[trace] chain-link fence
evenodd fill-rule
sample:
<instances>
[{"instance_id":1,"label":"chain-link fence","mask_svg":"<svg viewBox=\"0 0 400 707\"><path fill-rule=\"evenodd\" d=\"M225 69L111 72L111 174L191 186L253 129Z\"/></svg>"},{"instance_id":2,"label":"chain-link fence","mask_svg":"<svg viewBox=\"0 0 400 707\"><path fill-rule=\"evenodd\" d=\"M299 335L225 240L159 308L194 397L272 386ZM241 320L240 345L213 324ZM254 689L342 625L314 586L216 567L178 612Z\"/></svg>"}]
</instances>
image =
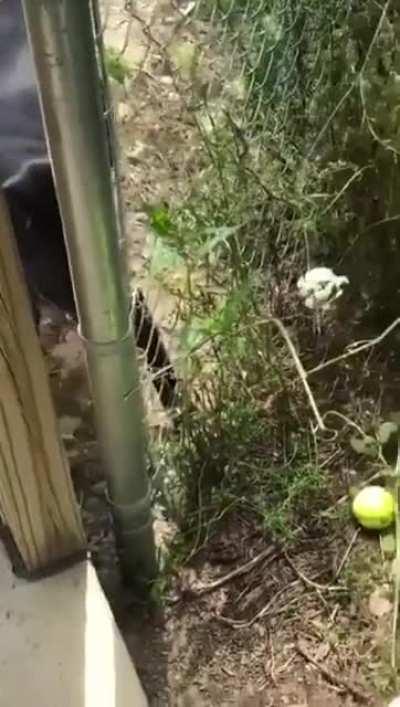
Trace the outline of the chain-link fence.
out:
<instances>
[{"instance_id":1,"label":"chain-link fence","mask_svg":"<svg viewBox=\"0 0 400 707\"><path fill-rule=\"evenodd\" d=\"M285 694L295 672L302 669L295 646L317 616L323 636L343 620L346 628L338 650L323 658L333 675L339 674L367 644L374 653L377 636L361 631L353 610L362 595L368 603L373 579L382 583L371 553L349 522L348 491L362 480L385 481L397 459L397 432L384 447L380 435L382 421L399 430L400 380L396 336L400 298L398 284L399 240L400 12L398 3L355 0L105 0L105 37L123 157L123 192L127 209L128 258L134 287L140 283L157 322L161 324L168 349L190 399L173 432L165 431L165 418L154 395L149 411L150 426L161 429L161 443L151 445L158 473L154 485L172 537L178 524L160 586L164 586L172 567L179 608L172 630L190 635L172 666L179 666L178 680L192 686L195 674L206 704L235 698L233 684L246 684L259 674L260 699L280 704L266 669L266 642L286 701L312 701L312 695ZM319 318L299 297L298 279L309 267L326 266L350 280L340 300ZM269 560L238 580L221 566L244 567L267 548L273 548L277 539L285 566ZM359 672L381 688L388 674L365 660ZM205 603L211 577L221 589ZM337 596L351 597L351 613L343 601L337 616ZM209 688L213 681L222 687L214 701ZM315 704L328 701L326 692L315 697ZM227 666L231 676L228 686L221 673Z\"/></svg>"},{"instance_id":2,"label":"chain-link fence","mask_svg":"<svg viewBox=\"0 0 400 707\"><path fill-rule=\"evenodd\" d=\"M206 458L209 479L234 472L242 453L246 455L259 434L262 414L273 408L273 397L294 384L293 358L271 332L271 318L279 317L301 348L305 317L296 289L297 278L311 265L326 265L349 277L351 287L342 316L345 334L336 321L329 343L341 348L358 336L361 322L370 332L394 318L400 306L397 284L399 170L400 14L394 3L300 0L206 0L191 1L139 0L106 4L104 18L108 68L112 77L123 155L123 182L126 201L130 264L134 283L142 286L157 320L162 324L174 360L189 389L192 404L206 414L192 419L185 432L191 468L203 469L203 462L193 463L193 448L200 460ZM279 453L284 445L275 416L269 420L272 447ZM218 449L218 470L206 450L215 438L229 440L228 448ZM321 357L320 343L310 342Z\"/></svg>"},{"instance_id":3,"label":"chain-link fence","mask_svg":"<svg viewBox=\"0 0 400 707\"><path fill-rule=\"evenodd\" d=\"M240 257L282 260L286 250L275 252L279 237L305 236L312 254L318 241L324 254L338 237L347 246L366 228L383 219L394 217L394 198L382 195L381 172L395 168L397 129L398 60L397 11L370 3L359 5L335 1L274 2L235 0L212 2L205 0L196 3L132 2L109 5L105 16L106 42L115 49L109 61L119 90L118 108L125 159L125 182L127 197L135 211L129 214L132 249L136 240L135 256L149 258L142 246L148 231L148 213L152 208L159 234L167 229L167 211L191 201L202 204L181 224L183 230L196 229L189 240L207 241L209 249L224 245L240 247ZM150 247L154 269L169 269L158 249ZM222 227L236 231L220 231L210 238L210 229ZM176 267L172 267L172 281L176 276Z\"/></svg>"}]
</instances>

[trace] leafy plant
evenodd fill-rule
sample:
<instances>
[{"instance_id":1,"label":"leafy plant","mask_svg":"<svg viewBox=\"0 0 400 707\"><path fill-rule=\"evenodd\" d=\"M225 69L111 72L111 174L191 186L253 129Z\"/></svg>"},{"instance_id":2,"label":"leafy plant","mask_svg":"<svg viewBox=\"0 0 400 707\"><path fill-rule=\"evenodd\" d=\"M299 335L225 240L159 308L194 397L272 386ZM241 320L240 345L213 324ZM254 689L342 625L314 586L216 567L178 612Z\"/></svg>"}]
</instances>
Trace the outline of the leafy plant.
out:
<instances>
[{"instance_id":1,"label":"leafy plant","mask_svg":"<svg viewBox=\"0 0 400 707\"><path fill-rule=\"evenodd\" d=\"M357 454L364 455L372 459L376 459L381 461L387 463L386 459L391 450L397 449L399 434L399 426L396 422L390 421L385 421L376 428L374 435L368 434L364 434L357 436L352 436L350 440L350 445Z\"/></svg>"}]
</instances>

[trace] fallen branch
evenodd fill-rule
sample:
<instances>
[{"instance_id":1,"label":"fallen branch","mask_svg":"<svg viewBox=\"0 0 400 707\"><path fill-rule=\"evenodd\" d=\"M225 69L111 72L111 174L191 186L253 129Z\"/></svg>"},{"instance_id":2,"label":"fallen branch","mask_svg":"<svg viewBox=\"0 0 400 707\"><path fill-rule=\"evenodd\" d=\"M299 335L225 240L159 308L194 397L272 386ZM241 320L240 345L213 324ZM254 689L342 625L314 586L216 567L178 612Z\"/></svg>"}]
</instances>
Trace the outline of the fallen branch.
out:
<instances>
[{"instance_id":1,"label":"fallen branch","mask_svg":"<svg viewBox=\"0 0 400 707\"><path fill-rule=\"evenodd\" d=\"M361 530L360 527L355 530L353 535L350 541L339 565L334 577L334 581L337 581L345 566L349 558L351 552L355 545Z\"/></svg>"},{"instance_id":2,"label":"fallen branch","mask_svg":"<svg viewBox=\"0 0 400 707\"><path fill-rule=\"evenodd\" d=\"M285 603L275 609L275 606L278 598L279 598L286 594L290 590L300 586L303 584L299 577L275 593L274 595L251 619L247 620L232 619L219 614L215 614L216 618L222 622L236 629L245 629L250 627L255 623L268 615L273 613L274 618L275 617L285 612L295 604L299 602L304 595L304 585L300 592L290 599L285 599ZM320 571L313 579L312 582L321 575Z\"/></svg>"},{"instance_id":3,"label":"fallen branch","mask_svg":"<svg viewBox=\"0 0 400 707\"><path fill-rule=\"evenodd\" d=\"M308 373L305 370L287 331L282 322L276 318L272 318L266 321L268 321L276 325L285 341L292 357L310 404L312 410L316 419L317 425L320 430L327 430L317 406L312 392L307 380Z\"/></svg>"},{"instance_id":4,"label":"fallen branch","mask_svg":"<svg viewBox=\"0 0 400 707\"><path fill-rule=\"evenodd\" d=\"M331 584L321 584L309 578L303 573L297 567L285 551L284 556L286 561L297 576L305 585L318 591L319 592L324 591L335 592L348 591L343 587L338 587Z\"/></svg>"},{"instance_id":5,"label":"fallen branch","mask_svg":"<svg viewBox=\"0 0 400 707\"><path fill-rule=\"evenodd\" d=\"M292 584L283 588L277 592L273 596L262 609L261 609L249 620L244 620L232 619L216 613L216 618L220 621L236 629L245 629L251 627L255 623L266 616L275 604L277 600L282 594L286 593L289 587L295 584L299 584L299 580L295 580ZM292 600L285 604L285 608L294 601ZM293 599L297 600L298 596Z\"/></svg>"},{"instance_id":6,"label":"fallen branch","mask_svg":"<svg viewBox=\"0 0 400 707\"><path fill-rule=\"evenodd\" d=\"M349 349L346 353L339 355L305 372L306 377L318 372L332 365L355 355L363 351L373 347L382 342L400 323L400 318L395 319L381 334L374 338L358 345L354 343L348 347Z\"/></svg>"},{"instance_id":7,"label":"fallen branch","mask_svg":"<svg viewBox=\"0 0 400 707\"><path fill-rule=\"evenodd\" d=\"M372 698L360 688L348 680L338 674L334 673L316 660L309 653L299 640L296 644L296 650L303 658L317 669L329 682L338 687L344 689L352 695L356 699L364 703L369 703Z\"/></svg>"},{"instance_id":8,"label":"fallen branch","mask_svg":"<svg viewBox=\"0 0 400 707\"><path fill-rule=\"evenodd\" d=\"M206 585L202 585L197 591L193 591L193 598L196 598L208 593L212 592L231 581L237 577L242 576L250 571L259 564L265 560L269 560L269 564L276 560L280 556L281 552L277 552L275 545L264 550L242 566L235 568L234 570Z\"/></svg>"}]
</instances>

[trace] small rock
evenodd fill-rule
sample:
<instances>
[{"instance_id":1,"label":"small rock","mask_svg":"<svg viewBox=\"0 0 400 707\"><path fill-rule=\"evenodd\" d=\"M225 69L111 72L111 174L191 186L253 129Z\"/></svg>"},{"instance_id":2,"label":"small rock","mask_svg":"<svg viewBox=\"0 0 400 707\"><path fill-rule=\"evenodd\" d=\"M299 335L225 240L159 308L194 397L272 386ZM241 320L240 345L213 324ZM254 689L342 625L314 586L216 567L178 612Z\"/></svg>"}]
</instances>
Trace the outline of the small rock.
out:
<instances>
[{"instance_id":1,"label":"small rock","mask_svg":"<svg viewBox=\"0 0 400 707\"><path fill-rule=\"evenodd\" d=\"M392 604L386 597L381 595L381 589L377 589L370 596L368 605L370 613L375 617L380 618L384 616L389 613L392 609Z\"/></svg>"},{"instance_id":2,"label":"small rock","mask_svg":"<svg viewBox=\"0 0 400 707\"><path fill-rule=\"evenodd\" d=\"M173 80L172 76L166 75L160 77L160 83L164 84L162 85L167 85L169 86L173 84Z\"/></svg>"},{"instance_id":3,"label":"small rock","mask_svg":"<svg viewBox=\"0 0 400 707\"><path fill-rule=\"evenodd\" d=\"M146 158L146 153L148 146L141 142L137 142L135 146L131 148L127 154L127 158L130 164L138 164L142 160Z\"/></svg>"},{"instance_id":4,"label":"small rock","mask_svg":"<svg viewBox=\"0 0 400 707\"><path fill-rule=\"evenodd\" d=\"M133 115L133 111L131 107L126 103L122 101L118 103L117 112L117 118L120 122L124 123L131 119Z\"/></svg>"}]
</instances>

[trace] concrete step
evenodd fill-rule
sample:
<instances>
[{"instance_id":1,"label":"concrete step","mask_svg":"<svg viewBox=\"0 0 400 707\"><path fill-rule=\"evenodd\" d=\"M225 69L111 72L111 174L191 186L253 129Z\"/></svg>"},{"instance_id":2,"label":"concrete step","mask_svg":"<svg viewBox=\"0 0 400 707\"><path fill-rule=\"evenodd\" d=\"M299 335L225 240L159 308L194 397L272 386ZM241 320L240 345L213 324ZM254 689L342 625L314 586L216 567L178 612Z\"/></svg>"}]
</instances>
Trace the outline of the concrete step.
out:
<instances>
[{"instance_id":1,"label":"concrete step","mask_svg":"<svg viewBox=\"0 0 400 707\"><path fill-rule=\"evenodd\" d=\"M131 660L91 563L86 561L52 577L33 582L22 580L13 575L8 557L0 542L0 707L99 707L149 707Z\"/></svg>"}]
</instances>

